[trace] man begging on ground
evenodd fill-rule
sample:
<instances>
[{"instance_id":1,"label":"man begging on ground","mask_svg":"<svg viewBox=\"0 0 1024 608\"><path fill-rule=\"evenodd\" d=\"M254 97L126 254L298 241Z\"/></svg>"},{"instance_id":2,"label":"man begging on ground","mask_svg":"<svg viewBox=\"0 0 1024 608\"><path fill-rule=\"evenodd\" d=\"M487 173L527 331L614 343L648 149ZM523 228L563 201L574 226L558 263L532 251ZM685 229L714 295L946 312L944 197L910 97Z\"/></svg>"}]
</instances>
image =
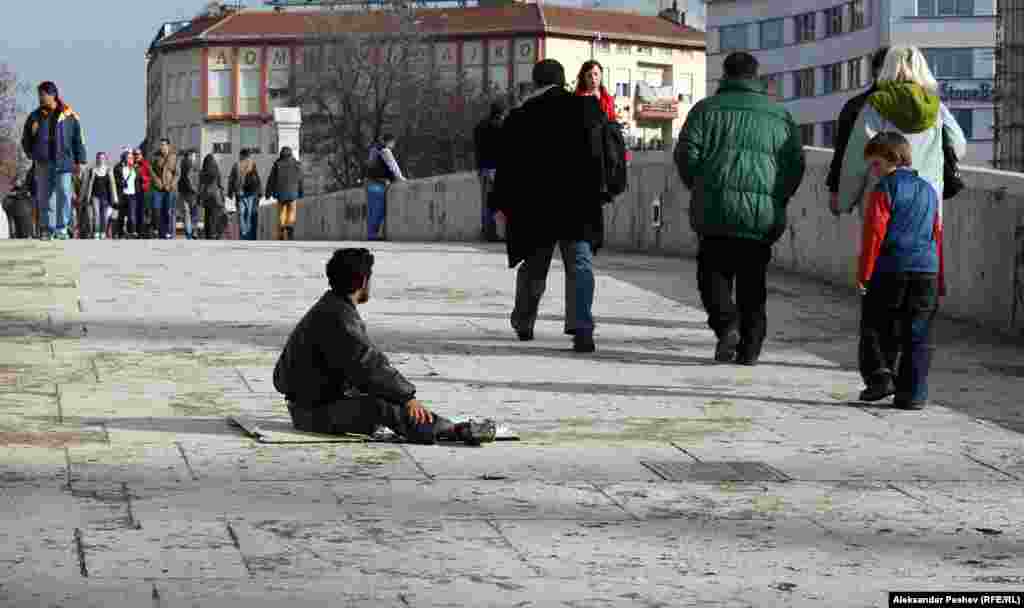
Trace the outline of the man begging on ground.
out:
<instances>
[{"instance_id":1,"label":"man begging on ground","mask_svg":"<svg viewBox=\"0 0 1024 608\"><path fill-rule=\"evenodd\" d=\"M327 275L330 288L299 322L291 334L274 369L274 387L286 397L294 427L301 431L334 434L355 434L372 435L381 427L386 427L409 442L431 444L437 441L461 441L473 445L494 441L497 427L492 420L470 421L456 424L428 410L417 400L415 387L392 366L385 355L371 341L356 306L369 301L371 276L374 257L367 249L339 249L327 263Z\"/></svg>"}]
</instances>

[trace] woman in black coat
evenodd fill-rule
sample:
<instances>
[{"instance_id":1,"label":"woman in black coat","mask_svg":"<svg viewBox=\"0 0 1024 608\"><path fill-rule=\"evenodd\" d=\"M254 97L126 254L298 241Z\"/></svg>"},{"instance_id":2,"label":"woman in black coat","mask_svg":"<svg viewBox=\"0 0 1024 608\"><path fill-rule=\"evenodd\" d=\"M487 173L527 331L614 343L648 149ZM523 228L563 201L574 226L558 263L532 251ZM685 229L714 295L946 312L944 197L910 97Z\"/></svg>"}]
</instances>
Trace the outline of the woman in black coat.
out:
<instances>
[{"instance_id":1,"label":"woman in black coat","mask_svg":"<svg viewBox=\"0 0 1024 608\"><path fill-rule=\"evenodd\" d=\"M220 239L226 226L226 216L224 206L224 193L221 170L213 153L204 157L199 180L199 194L200 202L205 211L205 220L204 231L206 239Z\"/></svg>"}]
</instances>

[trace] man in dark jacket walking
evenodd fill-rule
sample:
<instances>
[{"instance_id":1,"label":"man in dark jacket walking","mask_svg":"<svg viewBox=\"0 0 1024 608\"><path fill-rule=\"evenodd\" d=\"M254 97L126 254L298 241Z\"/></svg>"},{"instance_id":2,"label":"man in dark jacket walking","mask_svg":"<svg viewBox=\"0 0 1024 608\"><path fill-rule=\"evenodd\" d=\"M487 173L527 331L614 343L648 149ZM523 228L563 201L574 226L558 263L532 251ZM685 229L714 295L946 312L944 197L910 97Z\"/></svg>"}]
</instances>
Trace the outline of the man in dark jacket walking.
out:
<instances>
[{"instance_id":1,"label":"man in dark jacket walking","mask_svg":"<svg viewBox=\"0 0 1024 608\"><path fill-rule=\"evenodd\" d=\"M278 161L274 164L268 178L266 186L266 198L277 198L279 207L279 240L292 240L294 236L294 227L296 219L295 201L304 196L303 172L300 164L294 157L292 149L288 147L282 147Z\"/></svg>"},{"instance_id":2,"label":"man in dark jacket walking","mask_svg":"<svg viewBox=\"0 0 1024 608\"><path fill-rule=\"evenodd\" d=\"M592 305L595 285L591 258L603 243L602 153L599 135L601 126L607 119L596 97L578 97L566 90L564 67L555 60L544 60L534 66L532 75L535 90L520 106L510 112L502 127L502 147L499 159L494 193L495 205L507 217L507 244L510 269L518 265L515 306L510 321L520 340L532 340L539 307L556 244L560 247L566 275L566 333L572 334L575 352L594 352Z\"/></svg>"},{"instance_id":3,"label":"man in dark jacket walking","mask_svg":"<svg viewBox=\"0 0 1024 608\"><path fill-rule=\"evenodd\" d=\"M29 115L25 123L22 138L22 146L25 153L35 164L36 204L39 211L41 223L45 223L44 238L69 239L72 225L72 176L79 174L88 160L79 115L61 99L57 86L48 80L37 87L40 107Z\"/></svg>"},{"instance_id":4,"label":"man in dark jacket walking","mask_svg":"<svg viewBox=\"0 0 1024 608\"><path fill-rule=\"evenodd\" d=\"M476 444L494 441L497 427L492 420L472 421L456 424L428 410L416 398L416 389L388 360L370 339L356 306L369 301L373 256L367 249L340 249L335 252L326 267L330 288L299 322L291 334L276 364L273 376L274 387L285 396L295 429L309 432L371 435L383 425L410 442L431 444L440 439Z\"/></svg>"},{"instance_id":5,"label":"man in dark jacket walking","mask_svg":"<svg viewBox=\"0 0 1024 608\"><path fill-rule=\"evenodd\" d=\"M474 128L474 141L478 174L481 186L482 215L483 235L484 240L492 242L499 240L495 216L495 212L490 203L490 194L493 188L501 142L501 125L506 109L505 104L499 100L492 103L489 116Z\"/></svg>"},{"instance_id":6,"label":"man in dark jacket walking","mask_svg":"<svg viewBox=\"0 0 1024 608\"><path fill-rule=\"evenodd\" d=\"M830 209L835 216L840 216L839 199L839 188L843 158L855 123L869 96L876 91L877 78L883 66L889 47L882 47L873 54L872 61L872 84L866 91L848 100L841 110L837 121L834 142L834 151L826 181L830 194Z\"/></svg>"},{"instance_id":7,"label":"man in dark jacket walking","mask_svg":"<svg viewBox=\"0 0 1024 608\"><path fill-rule=\"evenodd\" d=\"M700 101L689 113L675 149L675 161L682 181L691 192L691 226L699 236L698 281L702 301L718 339L715 361L754 365L758 360L766 334L766 270L771 257L771 246L785 233L787 201L795 194L804 176L805 160L798 128L787 109L767 97L764 83L757 78L758 61L749 53L739 52L729 55L724 62L724 78L717 94ZM732 300L735 281L736 301Z\"/></svg>"}]
</instances>

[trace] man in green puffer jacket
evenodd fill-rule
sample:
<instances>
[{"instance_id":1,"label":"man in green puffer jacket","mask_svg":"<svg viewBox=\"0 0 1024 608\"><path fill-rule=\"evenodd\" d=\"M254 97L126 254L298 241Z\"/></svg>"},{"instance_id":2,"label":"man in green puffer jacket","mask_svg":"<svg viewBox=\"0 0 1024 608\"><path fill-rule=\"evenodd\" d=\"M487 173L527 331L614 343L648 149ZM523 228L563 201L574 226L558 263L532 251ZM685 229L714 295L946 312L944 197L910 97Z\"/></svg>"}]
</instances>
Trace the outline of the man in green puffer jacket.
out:
<instances>
[{"instance_id":1,"label":"man in green puffer jacket","mask_svg":"<svg viewBox=\"0 0 1024 608\"><path fill-rule=\"evenodd\" d=\"M691 192L691 226L699 236L698 283L709 324L718 338L715 361L754 365L758 360L767 331L766 307L766 270L771 257L771 247L786 231L786 206L803 179L805 164L800 132L787 109L767 97L765 84L757 79L758 61L748 53L739 52L730 54L724 62L724 78L717 94L699 102L689 113L675 149L675 159L680 178ZM736 300L732 293L735 282Z\"/></svg>"}]
</instances>

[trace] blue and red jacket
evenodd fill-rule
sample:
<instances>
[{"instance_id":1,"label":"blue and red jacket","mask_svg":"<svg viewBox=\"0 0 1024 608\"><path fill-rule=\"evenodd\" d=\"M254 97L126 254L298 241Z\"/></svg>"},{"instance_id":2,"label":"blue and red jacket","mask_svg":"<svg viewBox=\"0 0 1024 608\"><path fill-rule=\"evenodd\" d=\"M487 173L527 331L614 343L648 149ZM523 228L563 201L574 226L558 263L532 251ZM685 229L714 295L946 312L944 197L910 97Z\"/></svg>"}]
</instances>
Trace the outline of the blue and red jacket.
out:
<instances>
[{"instance_id":1,"label":"blue and red jacket","mask_svg":"<svg viewBox=\"0 0 1024 608\"><path fill-rule=\"evenodd\" d=\"M942 226L937 195L933 187L913 170L903 167L881 178L876 188L869 196L864 222L863 243L858 276L859 283L866 286L875 272L888 273L906 272L911 273L934 273L938 275L939 293L945 295L944 264L942 250Z\"/></svg>"},{"instance_id":2,"label":"blue and red jacket","mask_svg":"<svg viewBox=\"0 0 1024 608\"><path fill-rule=\"evenodd\" d=\"M25 123L22 138L22 146L25 153L30 159L39 164L47 164L53 167L57 173L68 173L74 171L74 164L86 164L88 160L79 115L67 105L61 104L54 112L41 107L30 114Z\"/></svg>"}]
</instances>

